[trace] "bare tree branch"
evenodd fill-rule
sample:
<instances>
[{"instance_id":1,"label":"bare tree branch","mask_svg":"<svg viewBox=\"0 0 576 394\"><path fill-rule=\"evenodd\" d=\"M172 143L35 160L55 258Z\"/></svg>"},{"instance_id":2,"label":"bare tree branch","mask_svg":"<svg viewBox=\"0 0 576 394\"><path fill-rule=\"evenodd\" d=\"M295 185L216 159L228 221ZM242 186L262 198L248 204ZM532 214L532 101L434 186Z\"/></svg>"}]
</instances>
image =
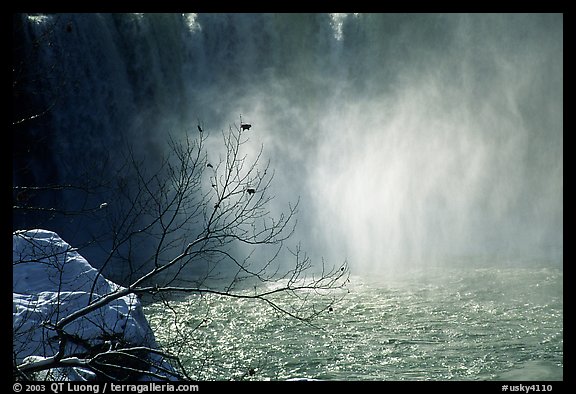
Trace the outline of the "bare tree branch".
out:
<instances>
[{"instance_id":1,"label":"bare tree branch","mask_svg":"<svg viewBox=\"0 0 576 394\"><path fill-rule=\"evenodd\" d=\"M173 372L172 377L189 378L190 374L173 353L134 345L82 354L67 354L71 341L81 342L83 348L90 350L91 346L67 331L71 324L130 294L159 296L166 295L208 294L263 303L280 313L308 323L332 306L340 297L333 292L345 286L348 279L348 269L346 263L338 267L314 267L298 244L294 250L288 249L293 259L291 266L287 267L279 261L285 242L294 234L298 202L276 217L271 214L273 172L268 161L261 165L263 147L252 157L244 152L249 146L246 129L235 126L222 133L223 157L216 163L208 162L205 144L211 136L203 129L198 133L185 135L181 140L169 136L167 154L154 167L144 163L131 149L127 149L125 160L119 167L124 175L111 193L111 205L104 211L110 237L108 252L92 285L87 305L64 315L56 314L52 322L46 322L45 327L55 333L59 348L53 356L13 366L16 375L26 376L38 371L62 367L78 367L90 370L107 379L114 379L119 370L127 375L139 374L158 379L171 372L160 366L152 373L144 355L155 354L171 360L180 372ZM129 266L130 276L124 285L106 294L96 293L96 282L110 265L120 263ZM273 288L255 286L252 294L240 285L245 279L260 284L274 284ZM176 309L170 307L170 299L162 297L163 302L172 313L176 322L181 318ZM327 302L319 308L312 303L315 298L327 298ZM255 257L262 249L266 250L268 258ZM35 186L29 190L40 190L50 186ZM290 296L281 300L276 297L281 294ZM119 358L131 365L119 365ZM25 264L24 260L13 264Z\"/></svg>"}]
</instances>

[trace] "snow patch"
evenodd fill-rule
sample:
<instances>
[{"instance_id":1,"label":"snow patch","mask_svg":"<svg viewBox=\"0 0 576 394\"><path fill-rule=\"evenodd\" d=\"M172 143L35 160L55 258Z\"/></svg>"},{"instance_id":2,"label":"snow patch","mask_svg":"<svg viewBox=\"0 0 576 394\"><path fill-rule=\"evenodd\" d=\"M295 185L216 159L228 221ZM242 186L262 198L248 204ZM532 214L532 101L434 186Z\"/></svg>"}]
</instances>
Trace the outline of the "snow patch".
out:
<instances>
[{"instance_id":1,"label":"snow patch","mask_svg":"<svg viewBox=\"0 0 576 394\"><path fill-rule=\"evenodd\" d=\"M118 290L120 286L104 278L72 247L53 232L44 230L17 231L13 235L13 353L16 364L40 361L54 356L58 351L60 341L53 327L58 321L103 296ZM135 294L129 294L111 302L103 307L89 313L68 324L64 330L69 339L66 341L65 356L84 358L110 350L139 346L157 348L154 335L145 317L140 301ZM65 367L45 372L35 378L46 378L72 380L92 380L98 378L108 378L118 372L106 369L99 375L79 367ZM168 364L157 354L142 354L152 363L171 370ZM150 368L152 372L159 373L156 368ZM140 374L136 378L147 378Z\"/></svg>"}]
</instances>

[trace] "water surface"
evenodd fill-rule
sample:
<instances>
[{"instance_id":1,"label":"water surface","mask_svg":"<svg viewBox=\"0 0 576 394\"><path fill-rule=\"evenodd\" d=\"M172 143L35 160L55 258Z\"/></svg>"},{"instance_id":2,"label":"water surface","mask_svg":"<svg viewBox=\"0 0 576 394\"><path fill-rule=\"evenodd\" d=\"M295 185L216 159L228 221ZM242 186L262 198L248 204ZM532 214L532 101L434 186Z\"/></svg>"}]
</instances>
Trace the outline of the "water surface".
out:
<instances>
[{"instance_id":1,"label":"water surface","mask_svg":"<svg viewBox=\"0 0 576 394\"><path fill-rule=\"evenodd\" d=\"M233 300L221 297L195 296L170 304L172 309L158 303L145 308L160 343L173 344L172 351L178 353L194 378L210 380L248 379L265 380L281 380L298 377L332 380L563 380L563 271L550 268L516 268L504 269L489 268L485 269L456 269L418 272L392 277L351 278L346 297L330 311L324 314L311 325L277 314L261 303L248 300ZM174 322L174 311L185 317L178 323Z\"/></svg>"}]
</instances>

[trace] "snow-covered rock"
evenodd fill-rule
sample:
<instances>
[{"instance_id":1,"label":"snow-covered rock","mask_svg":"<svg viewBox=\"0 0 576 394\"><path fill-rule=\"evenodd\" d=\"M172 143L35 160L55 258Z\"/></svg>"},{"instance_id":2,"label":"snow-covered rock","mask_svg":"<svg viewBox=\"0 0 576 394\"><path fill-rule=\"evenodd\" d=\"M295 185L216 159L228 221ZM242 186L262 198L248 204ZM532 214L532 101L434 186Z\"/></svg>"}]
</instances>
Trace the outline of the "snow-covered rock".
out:
<instances>
[{"instance_id":1,"label":"snow-covered rock","mask_svg":"<svg viewBox=\"0 0 576 394\"><path fill-rule=\"evenodd\" d=\"M57 321L86 306L93 301L122 287L104 278L76 251L54 232L43 230L16 231L13 235L13 352L16 363L38 362L55 355L59 347L58 335L53 328ZM107 350L138 346L156 348L156 342L137 296L129 294L67 324L64 329L67 337L65 356L84 358ZM56 368L41 376L55 379L90 380L108 376L96 374L85 368ZM145 352L141 354L152 362L165 368L170 368L159 356ZM114 377L121 378L146 378L142 375L131 375L124 373ZM113 374L118 372L103 367L103 372ZM131 367L142 368L142 363ZM152 372L160 373L155 367Z\"/></svg>"}]
</instances>

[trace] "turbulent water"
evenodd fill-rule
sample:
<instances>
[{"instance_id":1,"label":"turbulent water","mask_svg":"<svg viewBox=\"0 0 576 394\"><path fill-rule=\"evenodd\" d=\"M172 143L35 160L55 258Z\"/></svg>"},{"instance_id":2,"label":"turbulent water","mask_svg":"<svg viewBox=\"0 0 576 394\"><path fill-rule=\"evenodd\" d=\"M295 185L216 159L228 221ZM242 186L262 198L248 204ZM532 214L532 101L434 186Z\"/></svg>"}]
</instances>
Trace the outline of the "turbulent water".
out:
<instances>
[{"instance_id":1,"label":"turbulent water","mask_svg":"<svg viewBox=\"0 0 576 394\"><path fill-rule=\"evenodd\" d=\"M447 269L432 271L416 271L392 278L352 278L344 299L310 325L277 314L253 301L242 301L216 297L194 297L173 304L170 310L161 304L152 304L145 309L161 344L181 343L170 350L179 355L193 377L208 380L280 380L302 377L326 380L563 380L563 275L561 271L545 268L478 269ZM180 314L184 320L175 324L173 312Z\"/></svg>"}]
</instances>

